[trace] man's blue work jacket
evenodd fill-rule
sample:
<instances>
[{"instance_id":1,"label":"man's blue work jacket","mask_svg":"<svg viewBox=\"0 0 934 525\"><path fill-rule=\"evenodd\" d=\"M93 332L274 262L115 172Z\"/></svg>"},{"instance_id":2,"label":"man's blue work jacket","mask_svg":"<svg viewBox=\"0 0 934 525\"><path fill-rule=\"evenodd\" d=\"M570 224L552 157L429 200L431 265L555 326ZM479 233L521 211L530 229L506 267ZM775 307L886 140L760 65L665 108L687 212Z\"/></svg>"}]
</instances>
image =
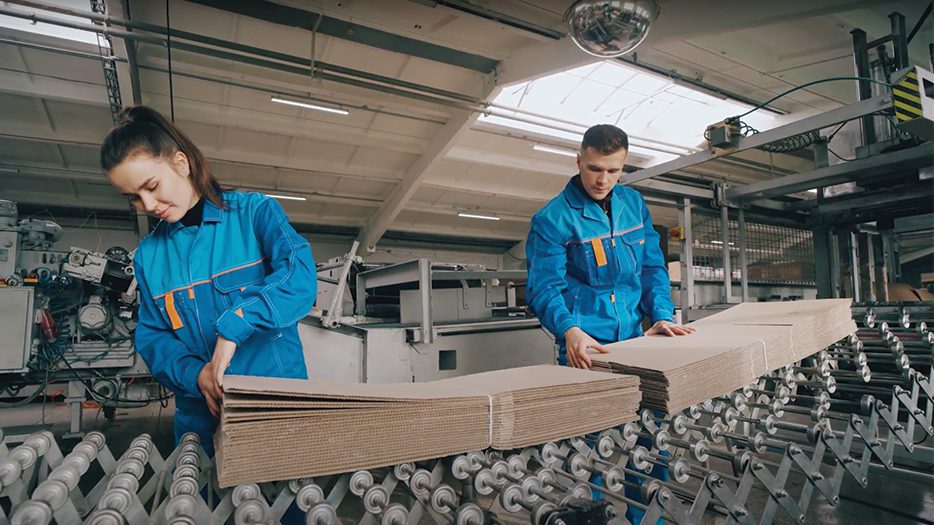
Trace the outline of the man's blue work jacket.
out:
<instances>
[{"instance_id":1,"label":"man's blue work jacket","mask_svg":"<svg viewBox=\"0 0 934 525\"><path fill-rule=\"evenodd\" d=\"M197 383L199 372L211 360L218 334L238 344L227 374L292 378L307 378L302 346L297 332L297 322L309 312L316 298L316 272L309 243L293 229L279 203L263 194L234 192L222 193L227 210L205 199L201 226L185 227L181 222L161 223L140 244L133 260L140 293L139 320L135 333L136 350L148 366L154 378L176 394L175 432L176 442L184 432L196 432L207 452L213 453L212 437L218 421L209 411Z\"/></svg>"},{"instance_id":2,"label":"man's blue work jacket","mask_svg":"<svg viewBox=\"0 0 934 525\"><path fill-rule=\"evenodd\" d=\"M642 196L632 188L616 185L610 195L610 216L574 182L573 177L562 192L536 213L532 220L526 248L528 269L527 302L546 328L555 336L560 348L559 361L565 361L564 332L573 327L578 327L602 344L629 339L642 335L641 322L646 315L654 322L672 319L674 307L670 295L670 280L657 235Z\"/></svg>"}]
</instances>

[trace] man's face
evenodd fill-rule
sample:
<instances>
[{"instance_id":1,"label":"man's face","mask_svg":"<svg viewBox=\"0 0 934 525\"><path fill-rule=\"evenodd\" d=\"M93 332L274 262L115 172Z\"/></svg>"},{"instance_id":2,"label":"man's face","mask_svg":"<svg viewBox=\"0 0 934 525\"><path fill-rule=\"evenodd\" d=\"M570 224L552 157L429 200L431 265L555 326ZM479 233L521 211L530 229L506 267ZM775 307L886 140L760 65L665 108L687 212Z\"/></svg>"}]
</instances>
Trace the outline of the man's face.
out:
<instances>
[{"instance_id":1,"label":"man's face","mask_svg":"<svg viewBox=\"0 0 934 525\"><path fill-rule=\"evenodd\" d=\"M621 149L606 156L590 146L579 152L577 158L577 163L581 178L582 185L586 192L594 199L599 201L604 199L613 189L620 179L628 153L626 149Z\"/></svg>"}]
</instances>

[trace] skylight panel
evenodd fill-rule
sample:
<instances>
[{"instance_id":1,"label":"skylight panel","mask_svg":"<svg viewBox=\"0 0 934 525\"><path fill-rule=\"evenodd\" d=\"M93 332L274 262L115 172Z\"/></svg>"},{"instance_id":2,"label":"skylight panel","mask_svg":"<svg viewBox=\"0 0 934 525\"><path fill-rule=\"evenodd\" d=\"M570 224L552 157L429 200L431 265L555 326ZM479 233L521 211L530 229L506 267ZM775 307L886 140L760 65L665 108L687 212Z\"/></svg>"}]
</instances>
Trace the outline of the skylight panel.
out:
<instances>
[{"instance_id":1,"label":"skylight panel","mask_svg":"<svg viewBox=\"0 0 934 525\"><path fill-rule=\"evenodd\" d=\"M28 20L0 14L0 28L6 28L56 38L90 44L98 46L97 33L40 22L34 24ZM86 0L46 0L51 4L72 9L78 9L90 12L90 3ZM48 12L42 12L42 15L47 17L75 23L90 24L91 19ZM2 2L3 6L16 8L20 6Z\"/></svg>"},{"instance_id":2,"label":"skylight panel","mask_svg":"<svg viewBox=\"0 0 934 525\"><path fill-rule=\"evenodd\" d=\"M749 106L678 83L671 79L616 61L607 60L544 77L505 89L494 101L494 114L479 117L481 123L534 132L578 144L584 131L592 125L606 123L617 125L629 134L631 143L647 148L639 154L649 159L642 165L648 166L669 160L676 154L688 154L705 147L703 135L706 126L749 110ZM759 130L770 129L777 124L775 116L760 110L743 118L745 122ZM666 153L655 151L653 147L661 149Z\"/></svg>"}]
</instances>

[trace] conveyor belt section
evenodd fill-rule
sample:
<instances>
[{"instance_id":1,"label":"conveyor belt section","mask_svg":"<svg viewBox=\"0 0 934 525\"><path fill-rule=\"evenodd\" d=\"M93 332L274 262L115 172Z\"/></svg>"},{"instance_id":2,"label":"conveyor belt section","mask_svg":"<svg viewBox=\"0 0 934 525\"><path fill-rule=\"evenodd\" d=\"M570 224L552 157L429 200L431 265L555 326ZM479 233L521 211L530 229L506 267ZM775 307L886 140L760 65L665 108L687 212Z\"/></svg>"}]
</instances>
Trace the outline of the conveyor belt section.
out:
<instances>
[{"instance_id":1,"label":"conveyor belt section","mask_svg":"<svg viewBox=\"0 0 934 525\"><path fill-rule=\"evenodd\" d=\"M241 485L229 490L217 490L213 465L194 435L185 436L178 448L163 457L146 434L140 435L120 457L113 455L101 433L91 432L65 456L51 433L35 433L13 449L0 444L0 524L133 524L278 523L294 503L306 524L337 524L339 517L364 523L411 524L427 522L480 525L519 520L534 524L623 523L627 504L644 509L646 524L662 518L672 523L698 523L708 513L742 524L768 524L779 514L803 524L808 506L819 497L835 505L846 476L866 488L870 467L893 468L897 446L908 451L932 434L932 335L916 321L904 323L902 307L874 307L871 323L868 306L853 309L861 325L857 332L798 365L777 370L745 388L664 417L645 409L639 421L591 435L514 451L479 451L437 460L318 478ZM669 480L663 483L649 474L654 469L668 469ZM746 504L754 492L769 494L764 504ZM625 496L627 486L641 494L637 501ZM930 311L910 313L909 317L930 319Z\"/></svg>"}]
</instances>

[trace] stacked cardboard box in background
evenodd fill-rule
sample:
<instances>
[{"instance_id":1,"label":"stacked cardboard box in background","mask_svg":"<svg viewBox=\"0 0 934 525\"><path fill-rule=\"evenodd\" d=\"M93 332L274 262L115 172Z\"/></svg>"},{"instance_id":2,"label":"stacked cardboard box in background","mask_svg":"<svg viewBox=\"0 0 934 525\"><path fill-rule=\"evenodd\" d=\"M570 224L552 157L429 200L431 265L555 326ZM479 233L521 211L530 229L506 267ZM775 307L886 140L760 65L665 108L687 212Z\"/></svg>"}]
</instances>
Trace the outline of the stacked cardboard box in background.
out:
<instances>
[{"instance_id":1,"label":"stacked cardboard box in background","mask_svg":"<svg viewBox=\"0 0 934 525\"><path fill-rule=\"evenodd\" d=\"M441 381L413 384L344 384L239 376L225 377L224 408L215 442L220 486L324 475L428 459L488 448L511 449L584 434L635 420L640 398L637 377L544 365L475 374Z\"/></svg>"},{"instance_id":2,"label":"stacked cardboard box in background","mask_svg":"<svg viewBox=\"0 0 934 525\"><path fill-rule=\"evenodd\" d=\"M671 337L658 336L643 337L603 346L609 353L591 355L595 369L638 375L641 379L644 407L671 413L716 396L723 395L752 382L765 373L793 363L815 353L855 331L856 327L851 318L849 298L770 303L744 303L691 324L697 331L689 336Z\"/></svg>"}]
</instances>

